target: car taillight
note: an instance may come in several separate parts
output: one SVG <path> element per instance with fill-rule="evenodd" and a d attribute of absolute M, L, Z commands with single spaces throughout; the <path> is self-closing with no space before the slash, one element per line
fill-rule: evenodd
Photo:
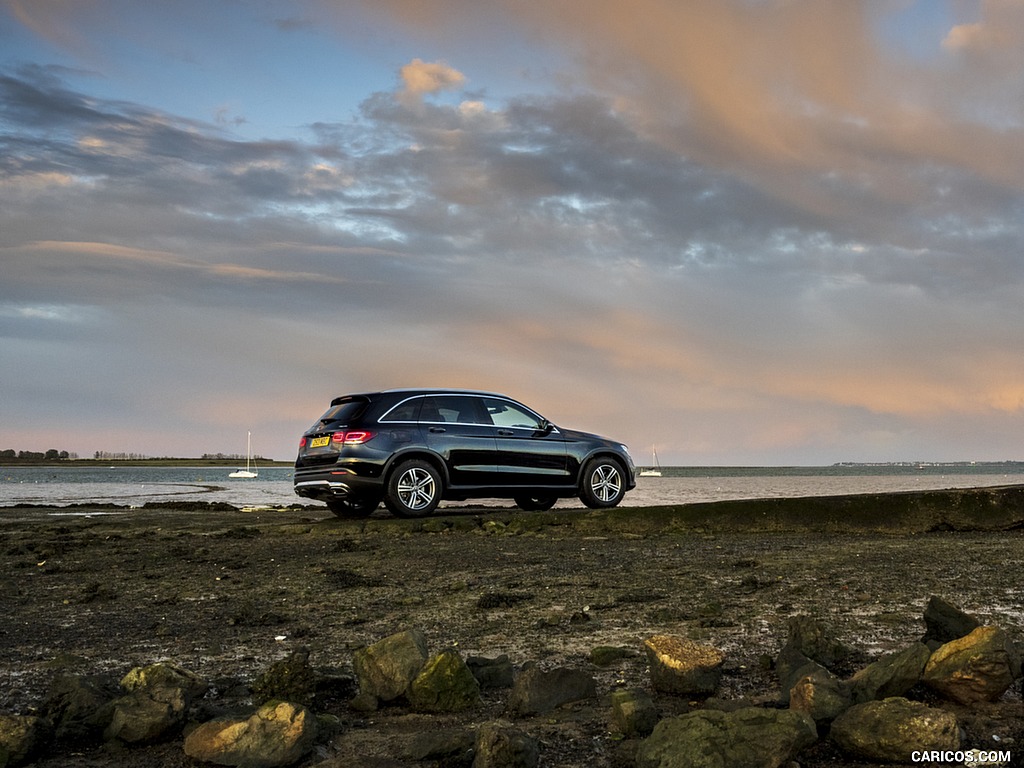
<path fill-rule="evenodd" d="M 304 436 L 300 439 L 299 448 L 301 449 L 305 447 L 306 443 L 306 439 Z"/>
<path fill-rule="evenodd" d="M 371 431 L 359 430 L 336 432 L 332 434 L 332 441 L 336 443 L 341 443 L 345 445 L 359 445 L 368 441 L 374 437 L 375 433 Z"/>

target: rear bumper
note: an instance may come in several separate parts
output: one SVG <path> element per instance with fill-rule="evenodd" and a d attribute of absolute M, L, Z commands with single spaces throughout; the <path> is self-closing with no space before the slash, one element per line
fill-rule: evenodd
<path fill-rule="evenodd" d="M 320 470 L 302 472 L 296 471 L 294 482 L 294 492 L 301 497 L 324 501 L 345 499 L 366 494 L 380 494 L 383 490 L 381 478 L 370 478 L 343 471 Z"/>

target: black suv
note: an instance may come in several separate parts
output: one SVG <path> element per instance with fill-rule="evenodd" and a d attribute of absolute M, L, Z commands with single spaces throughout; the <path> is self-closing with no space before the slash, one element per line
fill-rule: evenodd
<path fill-rule="evenodd" d="M 338 517 L 366 517 L 383 501 L 392 514 L 405 517 L 430 515 L 442 499 L 511 498 L 524 510 L 547 510 L 561 497 L 579 497 L 589 508 L 615 507 L 635 484 L 635 467 L 626 446 L 610 439 L 557 427 L 516 400 L 494 393 L 461 390 L 411 389 L 347 395 L 333 399 L 330 408 L 301 438 L 294 476 L 294 489 L 299 496 L 323 500 Z"/>

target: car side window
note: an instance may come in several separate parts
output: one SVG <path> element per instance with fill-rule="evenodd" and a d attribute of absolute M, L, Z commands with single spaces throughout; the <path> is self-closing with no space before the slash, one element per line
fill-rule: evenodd
<path fill-rule="evenodd" d="M 481 412 L 479 398 L 457 394 L 444 397 L 436 397 L 437 407 L 446 422 L 451 422 L 455 424 L 488 424 Z"/>
<path fill-rule="evenodd" d="M 419 418 L 419 413 L 422 402 L 422 398 L 412 398 L 399 404 L 386 413 L 380 420 L 382 422 L 416 422 Z"/>
<path fill-rule="evenodd" d="M 491 424 L 479 398 L 460 395 L 451 396 L 433 396 L 424 398 L 422 407 L 419 417 L 420 422 L 438 423 Z"/>
<path fill-rule="evenodd" d="M 541 429 L 541 417 L 530 411 L 509 401 L 490 398 L 484 398 L 484 403 L 491 420 L 496 426 L 505 427 L 515 427 L 533 429 Z"/>
<path fill-rule="evenodd" d="M 421 422 L 436 423 L 445 421 L 436 403 L 436 398 L 432 397 L 423 398 L 418 420 Z"/>

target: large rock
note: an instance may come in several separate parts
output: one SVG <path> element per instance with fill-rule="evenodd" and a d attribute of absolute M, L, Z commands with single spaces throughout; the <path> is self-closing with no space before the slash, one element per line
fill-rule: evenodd
<path fill-rule="evenodd" d="M 209 684 L 204 678 L 190 671 L 168 662 L 162 662 L 144 667 L 134 668 L 121 679 L 120 685 L 126 692 L 133 692 L 139 690 L 180 689 L 190 699 L 195 699 L 203 696 L 209 690 Z"/>
<path fill-rule="evenodd" d="M 898 697 L 894 697 L 879 701 L 873 701 L 853 706 L 833 722 L 830 733 L 831 738 L 845 751 L 858 757 L 879 762 L 910 763 L 914 751 L 956 751 L 960 746 L 960 731 L 956 717 L 952 713 Z"/>
<path fill-rule="evenodd" d="M 260 704 L 273 700 L 285 700 L 311 707 L 316 691 L 316 677 L 315 672 L 309 662 L 309 648 L 299 647 L 285 658 L 273 663 L 255 679 L 251 687 L 255 703 Z"/>
<path fill-rule="evenodd" d="M 146 667 L 134 668 L 121 681 L 121 686 L 127 693 L 113 701 L 111 720 L 104 733 L 104 738 L 130 744 L 155 743 L 175 736 L 184 725 L 193 699 L 204 695 L 208 689 L 208 683 L 198 675 L 167 662 L 163 662 Z"/>
<path fill-rule="evenodd" d="M 466 659 L 466 663 L 482 689 L 509 688 L 514 684 L 514 670 L 507 653 L 494 658 L 471 656 Z"/>
<path fill-rule="evenodd" d="M 175 688 L 157 688 L 150 690 L 140 689 L 114 700 L 112 719 L 103 736 L 109 741 L 115 740 L 128 744 L 156 743 L 174 737 L 185 724 L 189 703 L 183 690 Z"/>
<path fill-rule="evenodd" d="M 406 758 L 415 761 L 432 761 L 430 765 L 449 766 L 461 766 L 469 764 L 472 760 L 476 741 L 476 734 L 470 729 L 440 727 L 414 734 L 410 740 L 406 750 Z M 321 768 L 329 768 L 326 763 Z"/>
<path fill-rule="evenodd" d="M 249 719 L 219 719 L 202 724 L 186 736 L 184 747 L 187 756 L 196 760 L 223 766 L 243 766 L 247 768 L 275 768 L 292 765 L 300 760 L 312 749 L 316 736 L 316 719 L 305 707 L 285 702 L 273 702 L 264 705 Z"/>
<path fill-rule="evenodd" d="M 610 722 L 611 728 L 627 737 L 646 736 L 652 732 L 659 719 L 658 709 L 650 696 L 642 689 L 637 688 L 629 690 L 616 690 L 610 696 L 612 708 Z"/>
<path fill-rule="evenodd" d="M 814 617 L 804 615 L 791 618 L 788 623 L 788 636 L 786 646 L 797 651 L 812 660 L 830 669 L 853 656 L 854 651 L 835 637 L 830 627 Z"/>
<path fill-rule="evenodd" d="M 418 630 L 408 630 L 385 638 L 354 653 L 353 664 L 359 683 L 361 694 L 371 696 L 382 702 L 392 701 L 404 695 L 428 659 L 427 643 L 424 634 Z"/>
<path fill-rule="evenodd" d="M 55 726 L 55 739 L 79 744 L 99 741 L 111 720 L 113 711 L 112 702 L 122 693 L 114 680 L 105 676 L 71 676 L 60 676 L 52 683 L 41 714 Z"/>
<path fill-rule="evenodd" d="M 956 606 L 937 596 L 931 596 L 925 609 L 923 617 L 926 627 L 922 642 L 934 647 L 962 637 L 970 633 L 980 625 L 978 619 L 964 612 Z"/>
<path fill-rule="evenodd" d="M 498 723 L 485 723 L 478 728 L 475 745 L 475 756 L 471 768 L 535 768 L 539 763 L 539 743 L 529 735 Z"/>
<path fill-rule="evenodd" d="M 873 700 L 902 696 L 919 682 L 931 652 L 925 644 L 919 642 L 900 652 L 884 656 L 855 673 L 849 680 L 853 703 L 858 704 Z"/>
<path fill-rule="evenodd" d="M 511 713 L 523 716 L 541 714 L 569 702 L 596 697 L 596 681 L 585 672 L 569 668 L 559 668 L 544 670 L 535 665 L 527 665 L 520 673 L 509 696 L 508 708 Z"/>
<path fill-rule="evenodd" d="M 970 704 L 995 700 L 1002 696 L 1021 672 L 1021 660 L 1013 642 L 1003 630 L 994 626 L 981 626 L 965 636 L 944 644 L 931 655 L 925 667 L 922 679 L 925 683 L 951 700 L 964 704 Z"/>
<path fill-rule="evenodd" d="M 413 708 L 420 711 L 438 713 L 463 711 L 477 706 L 481 703 L 479 683 L 461 656 L 454 650 L 446 650 L 428 660 L 410 686 L 408 697 Z"/>
<path fill-rule="evenodd" d="M 790 701 L 790 693 L 793 686 L 802 678 L 816 670 L 828 671 L 825 667 L 810 659 L 797 649 L 787 645 L 782 648 L 776 660 L 775 669 L 779 683 L 781 704 L 788 706 Z"/>
<path fill-rule="evenodd" d="M 809 715 L 816 723 L 823 724 L 831 722 L 852 705 L 852 698 L 847 684 L 819 665 L 809 665 L 807 674 L 797 680 L 791 689 L 789 699 L 791 709 Z"/>
<path fill-rule="evenodd" d="M 816 742 L 817 738 L 815 723 L 805 714 L 789 710 L 779 710 L 750 707 L 729 713 L 713 710 L 701 710 L 660 721 L 651 735 L 641 743 L 636 755 L 636 768 L 778 768 L 791 762 L 800 750 Z"/>
<path fill-rule="evenodd" d="M 0 715 L 0 767 L 12 768 L 23 764 L 43 750 L 52 735 L 52 727 L 48 721 L 36 716 Z"/>
<path fill-rule="evenodd" d="M 659 635 L 645 640 L 645 647 L 649 662 L 652 687 L 657 691 L 688 696 L 711 696 L 718 690 L 725 656 L 718 649 L 673 636 Z"/>

